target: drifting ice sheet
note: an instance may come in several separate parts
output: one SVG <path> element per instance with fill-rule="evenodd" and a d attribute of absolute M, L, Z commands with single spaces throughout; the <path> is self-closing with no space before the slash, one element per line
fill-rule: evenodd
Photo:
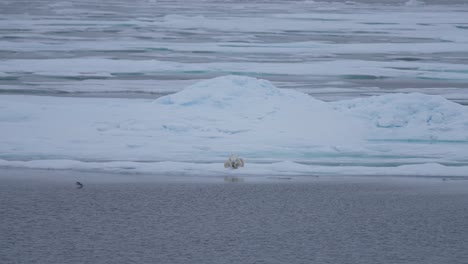
<path fill-rule="evenodd" d="M 300 174 L 315 173 L 358 174 L 398 174 L 433 175 L 435 171 L 440 175 L 460 175 L 463 168 L 423 164 L 436 162 L 448 165 L 466 165 L 468 161 L 466 146 L 468 142 L 468 109 L 438 96 L 418 94 L 396 94 L 330 103 L 326 103 L 296 91 L 277 89 L 270 82 L 247 77 L 227 76 L 199 82 L 178 93 L 162 97 L 156 100 L 84 98 L 66 98 L 23 96 L 0 96 L 0 166 L 7 166 L 149 172 L 168 172 L 200 175 L 222 173 L 224 159 L 232 153 L 239 154 L 247 160 L 247 166 L 243 172 L 249 174 Z M 415 163 L 422 164 L 385 169 L 373 167 L 368 165 L 393 166 Z"/>

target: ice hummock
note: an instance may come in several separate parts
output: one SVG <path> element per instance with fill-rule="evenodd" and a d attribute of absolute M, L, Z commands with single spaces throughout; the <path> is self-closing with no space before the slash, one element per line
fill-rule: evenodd
<path fill-rule="evenodd" d="M 0 166 L 65 169 L 106 170 L 121 172 L 138 172 L 210 175 L 222 175 L 230 172 L 224 171 L 223 162 L 231 154 L 238 154 L 246 160 L 246 166 L 239 173 L 255 175 L 285 174 L 289 175 L 332 174 L 394 174 L 435 175 L 461 175 L 468 163 L 467 139 L 468 123 L 468 108 L 439 97 L 415 93 L 409 94 L 394 94 L 327 103 L 297 91 L 277 88 L 268 81 L 239 76 L 225 76 L 199 82 L 179 92 L 156 99 L 65 98 L 55 97 L 6 95 L 0 96 Z"/>
<path fill-rule="evenodd" d="M 164 127 L 177 132 L 183 132 L 201 136 L 206 135 L 235 138 L 237 142 L 233 146 L 243 142 L 256 142 L 260 151 L 262 143 L 278 145 L 278 139 L 281 138 L 280 144 L 318 145 L 343 144 L 362 140 L 362 123 L 357 119 L 336 111 L 329 105 L 310 96 L 293 90 L 279 89 L 268 81 L 244 76 L 224 76 L 197 83 L 176 94 L 166 96 L 156 100 L 158 107 L 170 118 L 165 120 Z M 343 137 L 342 131 L 348 131 L 347 138 Z M 230 143 L 226 143 L 225 148 L 231 148 Z"/>
<path fill-rule="evenodd" d="M 420 0 L 409 0 L 404 3 L 405 6 L 409 6 L 414 7 L 414 6 L 418 7 L 416 6 L 421 6 L 425 5 L 425 2 Z"/>
<path fill-rule="evenodd" d="M 399 93 L 348 100 L 331 103 L 337 110 L 357 117 L 366 123 L 368 131 L 372 131 L 368 139 L 409 140 L 455 141 L 468 141 L 468 114 L 467 107 L 450 101 L 440 96 L 416 93 L 404 94 Z"/>

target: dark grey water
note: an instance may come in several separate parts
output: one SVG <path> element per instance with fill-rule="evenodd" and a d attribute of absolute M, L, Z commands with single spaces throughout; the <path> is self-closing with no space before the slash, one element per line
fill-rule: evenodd
<path fill-rule="evenodd" d="M 2 179 L 0 183 L 0 263 L 258 263 L 443 263 L 460 264 L 468 262 L 468 184 L 464 181 L 422 180 L 418 181 L 328 180 L 301 182 L 228 183 L 220 181 L 191 183 L 183 182 L 90 182 L 82 189 L 76 189 L 73 181 L 64 180 L 34 181 Z"/>

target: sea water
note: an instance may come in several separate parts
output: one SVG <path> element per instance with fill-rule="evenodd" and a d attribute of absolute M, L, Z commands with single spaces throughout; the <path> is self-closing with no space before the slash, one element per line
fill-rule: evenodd
<path fill-rule="evenodd" d="M 314 178 L 301 181 L 285 178 L 263 182 L 250 180 L 224 181 L 219 178 L 195 181 L 174 177 L 158 180 L 125 176 L 90 174 L 79 172 L 15 171 L 4 171 L 9 177 L 0 179 L 0 262 L 4 264 L 17 263 L 207 263 L 357 263 L 361 264 L 388 263 L 440 263 L 465 264 L 468 258 L 466 247 L 468 243 L 468 183 L 464 180 L 373 178 Z M 82 189 L 77 189 L 73 180 L 84 175 L 88 177 Z"/>

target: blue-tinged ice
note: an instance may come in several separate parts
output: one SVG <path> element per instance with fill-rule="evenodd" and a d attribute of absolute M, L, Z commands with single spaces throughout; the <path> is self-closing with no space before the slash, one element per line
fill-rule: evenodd
<path fill-rule="evenodd" d="M 227 173 L 223 166 L 224 159 L 231 154 L 238 154 L 245 159 L 246 165 L 240 172 L 253 175 L 292 174 L 310 175 L 316 173 L 347 174 L 372 174 L 461 175 L 468 164 L 468 108 L 440 97 L 415 93 L 386 95 L 327 103 L 300 92 L 288 89 L 279 89 L 266 80 L 240 76 L 225 76 L 199 82 L 179 92 L 156 99 L 71 98 L 5 95 L 0 97 L 0 166 L 118 171 L 131 167 L 133 172 L 177 173 L 207 175 L 223 175 Z"/>

